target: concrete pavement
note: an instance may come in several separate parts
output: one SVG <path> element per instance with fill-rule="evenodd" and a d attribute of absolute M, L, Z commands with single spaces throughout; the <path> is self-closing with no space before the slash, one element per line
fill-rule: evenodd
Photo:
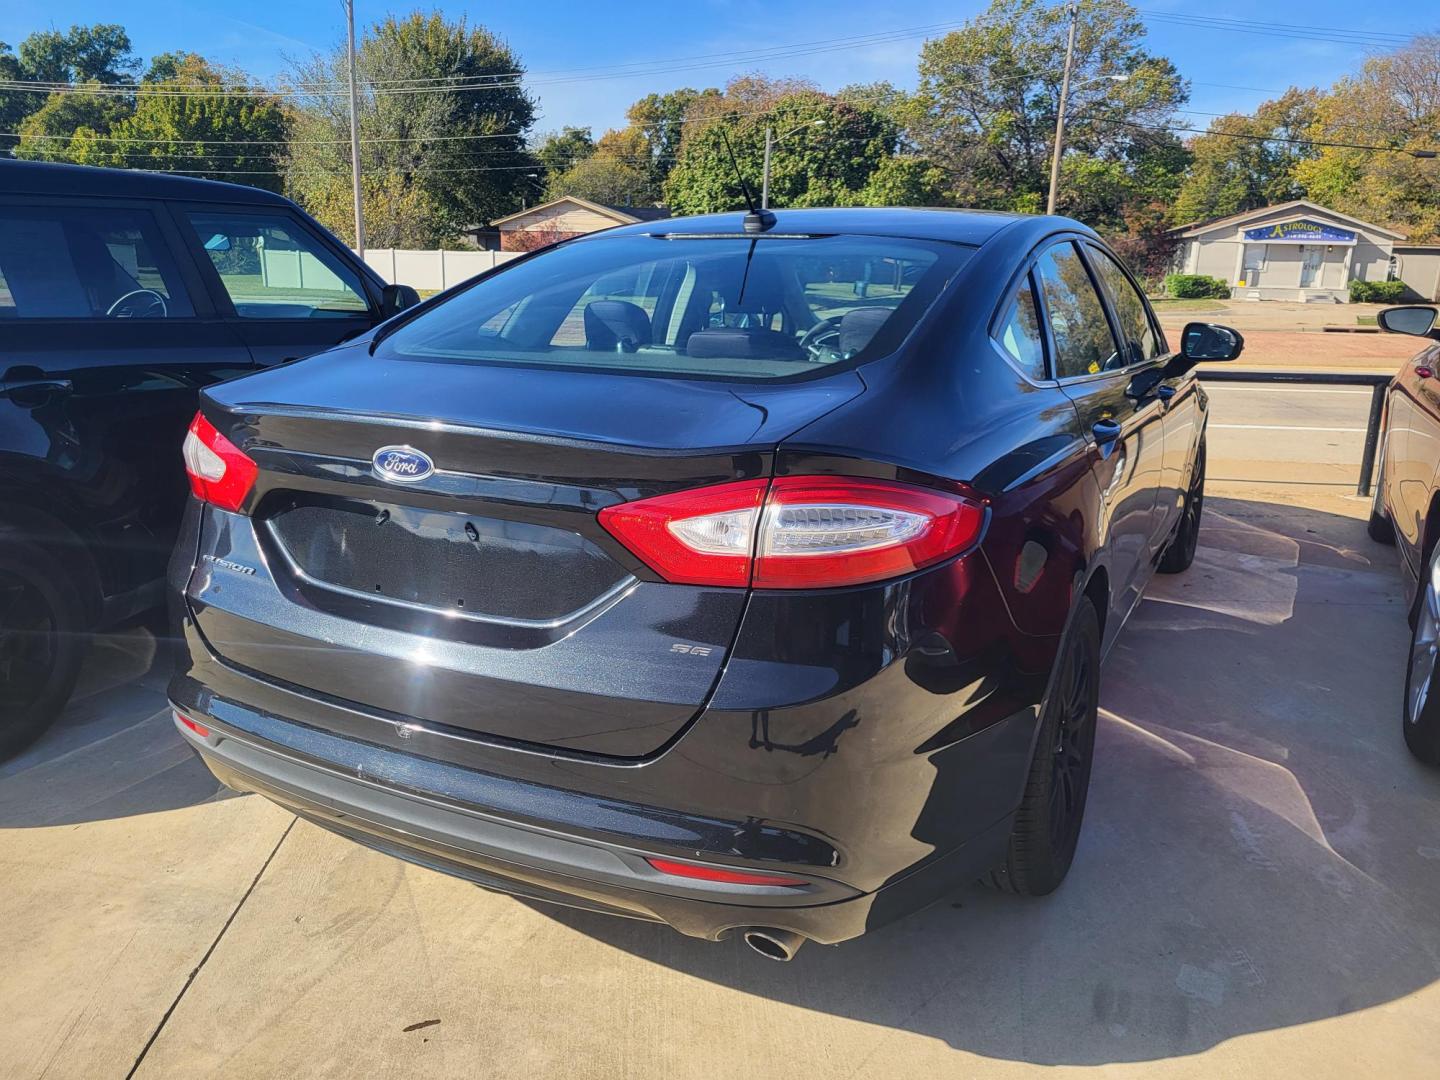
<path fill-rule="evenodd" d="M 186 753 L 164 713 L 156 641 L 143 627 L 106 640 L 90 667 L 90 685 L 55 732 L 0 772 L 0 954 L 6 958 L 0 989 L 0 1076 L 124 1077 L 139 1058 L 138 1077 L 391 1076 L 729 1078 L 776 1072 L 842 1077 L 1029 1076 L 1040 1067 L 1147 1077 L 1434 1075 L 1434 1020 L 1440 1006 L 1440 778 L 1410 760 L 1399 737 L 1399 700 L 1407 633 L 1394 553 L 1364 537 L 1362 501 L 1318 489 L 1213 482 L 1196 567 L 1155 583 L 1105 667 L 1098 758 L 1085 834 L 1071 878 L 1054 897 L 1028 902 L 974 888 L 877 933 L 832 949 L 808 945 L 791 965 L 768 964 L 736 943 L 698 943 L 656 926 L 525 904 L 373 853 L 305 824 L 253 796 L 228 797 Z M 1265 403 L 1238 401 L 1229 415 L 1246 418 Z"/>

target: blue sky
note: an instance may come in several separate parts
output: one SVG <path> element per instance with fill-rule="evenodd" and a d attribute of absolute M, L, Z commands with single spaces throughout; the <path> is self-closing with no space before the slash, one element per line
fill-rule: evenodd
<path fill-rule="evenodd" d="M 482 22 L 511 42 L 534 77 L 542 111 L 537 131 L 576 123 L 600 130 L 621 124 L 626 104 L 643 94 L 688 85 L 721 85 L 730 76 L 749 70 L 811 78 L 827 89 L 881 78 L 912 87 L 922 34 L 854 49 L 792 56 L 766 63 L 732 63 L 722 58 L 733 52 L 958 22 L 984 9 L 978 0 L 768 0 L 635 0 L 619 5 L 564 1 L 492 5 L 439 4 L 447 14 Z M 1172 13 L 1386 33 L 1440 31 L 1440 13 L 1433 1 L 1396 0 L 1368 9 L 1341 0 L 1219 4 L 1185 0 L 1148 0 L 1140 10 L 1160 16 L 1148 21 L 1150 49 L 1172 58 L 1192 85 L 1192 124 L 1203 128 L 1212 112 L 1248 111 L 1288 85 L 1325 85 L 1359 66 L 1372 49 L 1354 40 L 1311 40 L 1178 25 L 1163 18 Z M 286 70 L 287 60 L 330 47 L 344 36 L 342 0 L 292 0 L 288 3 L 238 5 L 230 0 L 63 0 L 5 0 L 0 6 L 0 39 L 13 45 L 33 30 L 109 21 L 123 22 L 142 57 L 169 50 L 193 50 L 268 79 Z M 715 54 L 723 57 L 689 71 L 599 79 L 585 77 L 573 70 Z M 419 5 L 357 0 L 357 20 L 363 23 Z"/>

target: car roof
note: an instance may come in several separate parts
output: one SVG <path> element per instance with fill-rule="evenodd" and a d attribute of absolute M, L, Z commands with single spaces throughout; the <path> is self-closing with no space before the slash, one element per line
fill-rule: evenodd
<path fill-rule="evenodd" d="M 1018 223 L 1029 223 L 1029 230 L 1052 231 L 1062 228 L 1089 233 L 1089 229 L 1069 219 L 990 211 L 943 208 L 858 208 L 772 209 L 776 222 L 766 234 L 857 234 L 931 239 L 980 246 L 1003 230 Z M 659 235 L 690 234 L 742 234 L 745 213 L 733 212 L 640 223 L 603 231 L 605 237 L 630 234 Z"/>
<path fill-rule="evenodd" d="M 145 197 L 214 202 L 265 205 L 289 205 L 289 201 L 275 193 L 256 187 L 161 173 L 36 161 L 0 160 L 0 193 L 126 197 Z"/>

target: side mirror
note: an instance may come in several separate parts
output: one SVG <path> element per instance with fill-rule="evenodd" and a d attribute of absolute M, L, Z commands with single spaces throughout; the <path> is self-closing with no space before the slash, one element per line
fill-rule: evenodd
<path fill-rule="evenodd" d="M 1425 306 L 1401 306 L 1384 309 L 1377 314 L 1377 322 L 1381 329 L 1388 332 L 1424 337 L 1432 336 L 1438 314 L 1436 308 Z"/>
<path fill-rule="evenodd" d="M 421 299 L 417 291 L 412 286 L 391 284 L 383 287 L 381 307 L 383 317 L 388 318 L 420 303 Z"/>
<path fill-rule="evenodd" d="M 1204 361 L 1214 362 L 1234 360 L 1242 353 L 1245 339 L 1235 329 L 1217 324 L 1194 322 L 1187 324 L 1182 331 L 1181 354 L 1193 364 Z"/>

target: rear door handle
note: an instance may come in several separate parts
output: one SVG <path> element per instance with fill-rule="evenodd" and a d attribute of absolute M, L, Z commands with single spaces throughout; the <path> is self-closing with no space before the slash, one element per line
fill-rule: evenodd
<path fill-rule="evenodd" d="M 1155 393 L 1161 402 L 1168 403 L 1177 393 L 1176 388 L 1172 386 L 1162 384 L 1156 388 Z"/>
<path fill-rule="evenodd" d="M 1119 438 L 1122 432 L 1121 425 L 1111 420 L 1099 420 L 1092 425 L 1092 433 L 1097 444 L 1103 446 L 1111 444 Z"/>

